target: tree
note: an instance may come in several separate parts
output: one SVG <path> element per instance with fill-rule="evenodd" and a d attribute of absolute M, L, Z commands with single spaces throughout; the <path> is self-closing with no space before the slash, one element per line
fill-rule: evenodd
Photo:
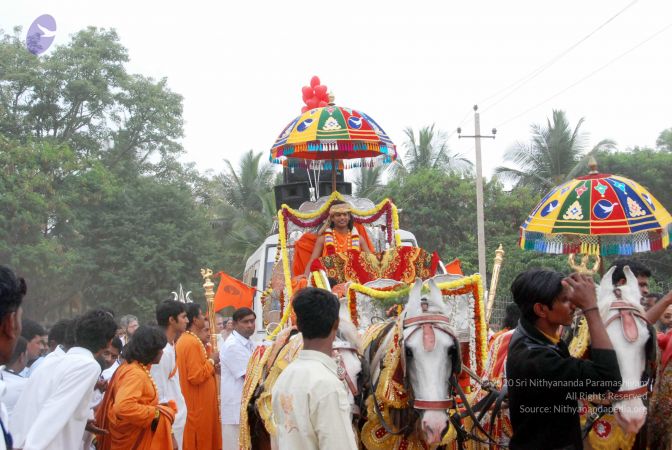
<path fill-rule="evenodd" d="M 513 181 L 517 186 L 529 186 L 542 195 L 553 187 L 578 175 L 580 170 L 584 167 L 588 157 L 598 151 L 615 148 L 615 143 L 609 139 L 602 140 L 587 154 L 585 154 L 586 135 L 579 130 L 585 120 L 581 118 L 572 130 L 564 111 L 553 109 L 552 118 L 548 120 L 546 126 L 534 123 L 531 127 L 531 143 L 517 143 L 505 153 L 504 159 L 514 163 L 518 168 L 499 166 L 494 171 L 505 180 Z"/>
<path fill-rule="evenodd" d="M 382 178 L 383 172 L 383 166 L 370 167 L 366 167 L 363 163 L 354 182 L 355 184 L 355 195 L 358 197 L 368 198 L 375 201 L 375 200 L 379 199 L 381 192 L 384 186 Z"/>
<path fill-rule="evenodd" d="M 242 275 L 246 260 L 258 247 L 270 233 L 276 212 L 274 202 L 273 187 L 276 176 L 275 172 L 270 164 L 260 162 L 263 155 L 250 150 L 242 154 L 237 171 L 229 160 L 225 160 L 226 168 L 223 173 L 215 177 L 215 193 L 222 199 L 215 208 L 218 226 L 217 233 L 227 249 L 226 262 L 227 272 L 236 276 Z"/>
<path fill-rule="evenodd" d="M 460 154 L 452 153 L 448 147 L 446 134 L 439 130 L 435 130 L 435 124 L 420 129 L 417 135 L 410 126 L 403 131 L 407 138 L 404 144 L 406 151 L 403 160 L 397 160 L 391 167 L 394 174 L 400 176 L 426 169 L 434 169 L 448 172 L 461 173 L 468 173 L 471 169 L 472 163 Z"/>
<path fill-rule="evenodd" d="M 660 133 L 659 137 L 657 138 L 656 145 L 658 149 L 663 151 L 672 152 L 672 128 L 668 128 Z"/>

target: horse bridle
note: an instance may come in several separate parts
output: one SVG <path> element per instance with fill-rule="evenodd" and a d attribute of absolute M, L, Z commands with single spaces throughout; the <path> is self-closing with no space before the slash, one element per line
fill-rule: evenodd
<path fill-rule="evenodd" d="M 432 314 L 425 313 L 408 319 L 402 319 L 402 333 L 399 343 L 401 354 L 401 365 L 405 380 L 406 378 L 406 362 L 405 341 L 417 331 L 423 328 L 423 334 L 432 333 L 437 330 L 443 332 L 453 339 L 455 346 L 450 348 L 458 352 L 456 357 L 451 355 L 452 365 L 452 374 L 456 374 L 460 372 L 462 367 L 459 355 L 459 342 L 454 332 L 451 327 L 451 322 L 449 318 L 442 314 Z M 445 399 L 433 400 L 420 399 L 415 397 L 411 399 L 412 408 L 426 410 L 447 410 L 452 406 L 454 399 L 452 396 Z M 456 365 L 456 359 L 459 361 Z"/>
<path fill-rule="evenodd" d="M 604 323 L 605 330 L 613 321 L 621 320 L 621 330 L 626 341 L 631 342 L 635 342 L 639 335 L 636 318 L 642 319 L 648 326 L 650 322 L 645 315 L 635 305 L 623 300 L 620 288 L 615 288 L 614 293 L 617 299 L 610 304 L 609 311 L 616 311 L 616 313 L 610 316 Z M 613 392 L 608 392 L 607 399 L 611 402 L 643 397 L 648 393 L 648 383 L 637 388 L 623 391 Z"/>
<path fill-rule="evenodd" d="M 616 311 L 604 323 L 605 330 L 613 321 L 621 320 L 621 330 L 626 341 L 633 342 L 637 340 L 639 333 L 636 322 L 636 318 L 641 318 L 646 324 L 651 334 L 651 325 L 647 317 L 634 305 L 622 299 L 622 294 L 620 288 L 615 288 L 613 291 L 617 299 L 611 303 L 609 307 L 609 312 Z M 623 400 L 646 397 L 650 384 L 646 383 L 637 388 L 623 391 L 614 392 L 608 391 L 604 400 L 597 402 L 597 411 L 590 414 L 587 419 L 581 436 L 585 439 L 595 423 L 603 416 L 609 412 L 608 406 L 616 402 Z M 650 335 L 649 339 L 655 339 L 654 335 Z"/>
<path fill-rule="evenodd" d="M 359 359 L 360 357 L 358 349 L 349 342 L 344 340 L 345 341 L 334 341 L 332 345 L 332 352 L 336 360 L 337 366 L 337 376 L 348 388 L 355 398 L 360 391 L 348 373 L 342 358 L 341 352 L 346 351 L 353 352 Z"/>

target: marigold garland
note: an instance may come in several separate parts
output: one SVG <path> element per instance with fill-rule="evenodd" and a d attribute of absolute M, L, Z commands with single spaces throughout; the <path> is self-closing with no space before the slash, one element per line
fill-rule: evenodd
<path fill-rule="evenodd" d="M 283 269 L 285 281 L 285 286 L 284 293 L 286 293 L 286 297 L 291 299 L 292 295 L 291 277 L 291 273 L 289 265 L 289 255 L 287 247 L 287 237 L 285 223 L 283 219 L 283 208 L 278 213 L 279 236 Z M 281 308 L 282 316 L 280 322 L 273 332 L 267 337 L 268 340 L 272 340 L 286 324 L 291 314 L 291 303 L 290 301 L 286 308 Z"/>

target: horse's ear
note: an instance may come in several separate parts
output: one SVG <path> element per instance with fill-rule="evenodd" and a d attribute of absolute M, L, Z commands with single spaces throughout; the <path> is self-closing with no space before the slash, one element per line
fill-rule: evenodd
<path fill-rule="evenodd" d="M 613 265 L 602 278 L 598 290 L 598 302 L 603 301 L 607 301 L 611 302 L 613 295 L 613 290 L 615 286 L 613 285 L 612 278 L 613 272 L 617 269 Z"/>
<path fill-rule="evenodd" d="M 414 283 L 410 290 L 407 304 L 406 311 L 412 314 L 421 309 L 422 288 L 423 282 L 420 278 L 416 278 Z"/>
<path fill-rule="evenodd" d="M 624 266 L 624 272 L 626 279 L 626 284 L 623 286 L 621 286 L 623 300 L 629 301 L 631 303 L 638 305 L 640 304 L 639 299 L 641 296 L 641 292 L 639 288 L 639 284 L 637 278 L 632 271 L 629 266 Z"/>
<path fill-rule="evenodd" d="M 433 309 L 439 312 L 444 312 L 445 306 L 442 294 L 434 279 L 430 279 L 429 282 L 430 292 L 429 305 L 429 309 Z"/>
<path fill-rule="evenodd" d="M 350 312 L 348 306 L 348 301 L 347 297 L 343 297 L 339 299 L 339 319 L 342 321 L 346 321 L 351 322 Z"/>

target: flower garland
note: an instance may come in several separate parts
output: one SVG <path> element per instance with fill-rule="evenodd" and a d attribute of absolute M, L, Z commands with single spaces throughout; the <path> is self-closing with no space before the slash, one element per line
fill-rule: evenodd
<path fill-rule="evenodd" d="M 203 343 L 199 337 L 194 333 L 189 330 L 186 330 L 185 333 L 190 335 L 194 337 L 200 345 L 202 350 L 203 355 L 207 362 L 208 359 L 209 360 L 207 353 L 207 351 Z"/>
<path fill-rule="evenodd" d="M 155 396 L 158 397 L 158 393 L 159 391 L 157 385 L 154 380 L 148 367 L 150 365 L 146 365 L 139 363 L 141 362 L 136 361 L 137 364 L 142 368 L 149 378 L 154 388 Z"/>
<path fill-rule="evenodd" d="M 399 220 L 398 211 L 396 205 L 392 204 L 392 227 L 394 230 L 395 242 L 398 247 L 402 245 L 400 233 L 398 232 L 399 228 Z M 392 233 L 389 227 L 388 228 L 388 233 Z M 389 237 L 388 235 L 388 239 L 391 240 Z"/>
<path fill-rule="evenodd" d="M 292 295 L 291 277 L 291 273 L 289 265 L 289 255 L 287 247 L 287 232 L 283 218 L 283 211 L 286 205 L 283 205 L 283 208 L 278 213 L 279 236 L 282 262 L 285 281 L 285 286 L 284 293 L 286 297 L 291 299 Z M 267 337 L 268 341 L 274 339 L 275 337 L 287 322 L 291 314 L 291 301 L 286 307 L 281 307 L 282 315 L 280 322 L 273 332 Z"/>

